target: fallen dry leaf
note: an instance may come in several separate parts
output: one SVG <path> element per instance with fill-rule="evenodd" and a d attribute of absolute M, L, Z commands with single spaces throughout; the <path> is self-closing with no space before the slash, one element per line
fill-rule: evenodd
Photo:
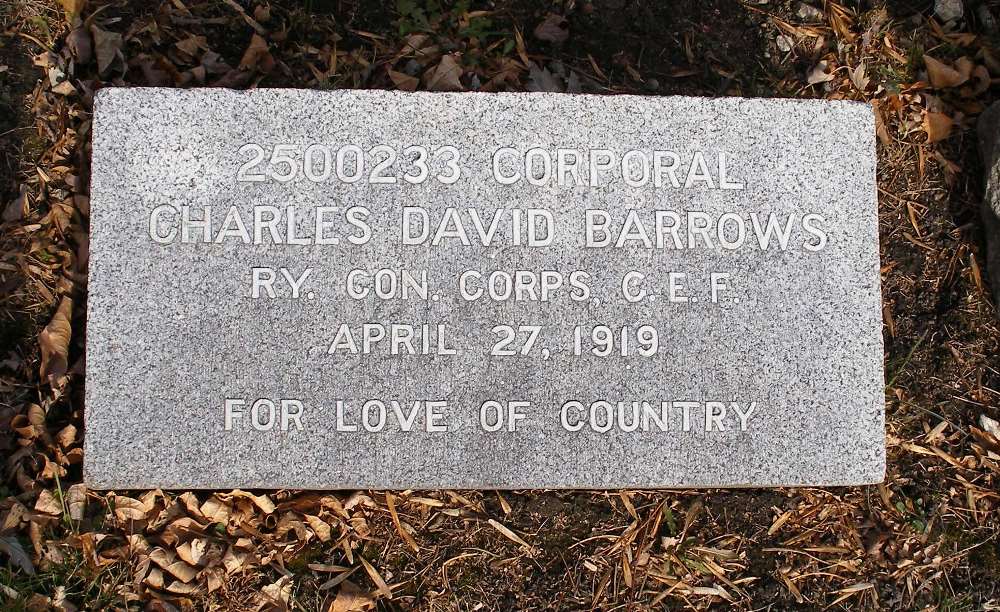
<path fill-rule="evenodd" d="M 185 562 L 191 565 L 196 566 L 200 564 L 207 548 L 207 540 L 203 538 L 196 539 L 185 543 L 177 547 L 176 552 L 178 556 Z"/>
<path fill-rule="evenodd" d="M 223 564 L 228 575 L 239 571 L 249 564 L 250 560 L 250 554 L 244 551 L 239 550 L 234 547 L 230 546 L 223 558 Z"/>
<path fill-rule="evenodd" d="M 151 504 L 149 505 L 139 500 L 133 498 L 122 496 L 114 496 L 114 513 L 117 518 L 122 521 L 133 520 L 142 520 L 146 519 L 151 508 Z"/>
<path fill-rule="evenodd" d="M 850 78 L 852 82 L 859 91 L 863 92 L 867 89 L 870 79 L 866 74 L 866 65 L 862 62 L 854 69 L 849 72 Z"/>
<path fill-rule="evenodd" d="M 258 34 L 254 34 L 249 45 L 244 53 L 239 65 L 239 70 L 257 70 L 264 73 L 270 72 L 276 64 L 269 51 L 267 41 Z"/>
<path fill-rule="evenodd" d="M 68 347 L 71 336 L 71 325 L 70 321 L 73 308 L 73 300 L 67 296 L 62 299 L 55 315 L 46 327 L 39 333 L 39 343 L 42 355 L 40 370 L 40 378 L 48 380 L 54 387 L 57 380 L 65 374 L 67 369 Z"/>
<path fill-rule="evenodd" d="M 928 79 L 934 88 L 945 88 L 958 86 L 968 80 L 968 75 L 964 75 L 959 71 L 928 55 L 924 55 L 923 57 L 928 74 Z"/>
<path fill-rule="evenodd" d="M 76 439 L 77 430 L 74 425 L 70 424 L 60 430 L 56 436 L 56 440 L 62 448 L 68 448 L 73 444 Z"/>
<path fill-rule="evenodd" d="M 179 580 L 175 580 L 165 589 L 169 592 L 179 595 L 193 595 L 202 591 L 202 587 L 198 583 L 192 582 L 184 582 Z"/>
<path fill-rule="evenodd" d="M 389 69 L 388 74 L 393 83 L 399 90 L 406 91 L 415 91 L 419 84 L 419 79 L 401 72 L 390 70 Z"/>
<path fill-rule="evenodd" d="M 330 541 L 331 537 L 331 530 L 330 525 L 316 516 L 312 515 L 305 515 L 304 517 L 309 526 L 321 541 L 326 542 Z"/>
<path fill-rule="evenodd" d="M 397 531 L 403 539 L 415 553 L 419 553 L 419 547 L 416 542 L 404 527 L 398 515 L 395 503 L 395 496 L 387 492 L 386 497 L 387 506 L 394 525 Z"/>
<path fill-rule="evenodd" d="M 3 212 L 2 220 L 7 222 L 16 221 L 22 218 L 28 211 L 28 201 L 27 197 L 28 189 L 28 185 L 22 184 L 19 188 L 19 193 L 18 197 L 9 203 Z"/>
<path fill-rule="evenodd" d="M 293 584 L 289 576 L 283 576 L 275 582 L 262 588 L 262 594 L 271 601 L 267 603 L 277 604 L 283 607 L 287 607 L 291 594 Z"/>
<path fill-rule="evenodd" d="M 16 537 L 12 536 L 0 536 L 0 551 L 6 554 L 12 563 L 20 567 L 27 575 L 35 575 L 35 570 L 30 558 Z"/>
<path fill-rule="evenodd" d="M 342 585 L 334 601 L 328 609 L 328 612 L 356 612 L 369 609 L 374 606 L 375 600 L 367 593 L 363 591 L 355 584 L 348 580 L 344 580 Z"/>
<path fill-rule="evenodd" d="M 93 58 L 93 46 L 90 32 L 84 28 L 80 27 L 73 30 L 66 36 L 66 44 L 78 64 L 87 64 Z"/>
<path fill-rule="evenodd" d="M 378 593 L 387 599 L 392 599 L 392 591 L 379 572 L 363 557 L 359 557 L 360 562 L 376 586 Z"/>
<path fill-rule="evenodd" d="M 543 41 L 554 43 L 561 43 L 567 40 L 569 36 L 569 22 L 564 16 L 550 12 L 543 21 L 535 28 L 533 33 L 536 38 Z"/>
<path fill-rule="evenodd" d="M 460 79 L 462 72 L 458 54 L 449 54 L 443 56 L 438 64 L 427 71 L 424 76 L 427 89 L 433 91 L 460 91 L 464 89 Z"/>
<path fill-rule="evenodd" d="M 116 59 L 121 55 L 121 50 L 123 42 L 122 36 L 118 33 L 100 29 L 95 24 L 90 27 L 94 42 L 94 51 L 96 56 L 98 69 L 99 74 L 104 75 L 108 70 Z"/>
<path fill-rule="evenodd" d="M 227 494 L 223 494 L 219 496 L 222 499 L 244 499 L 249 500 L 261 510 L 265 513 L 269 514 L 275 511 L 275 505 L 267 495 L 261 495 L 259 496 L 237 489 Z"/>
<path fill-rule="evenodd" d="M 71 520 L 81 520 L 84 518 L 87 502 L 87 492 L 86 485 L 82 483 L 71 485 L 66 493 L 65 500 Z"/>
<path fill-rule="evenodd" d="M 43 489 L 40 493 L 38 498 L 34 507 L 35 511 L 45 514 L 56 516 L 60 515 L 62 512 L 62 505 L 49 490 Z"/>
<path fill-rule="evenodd" d="M 67 22 L 72 23 L 74 19 L 81 14 L 86 4 L 86 0 L 59 0 L 65 12 Z"/>
<path fill-rule="evenodd" d="M 964 97 L 976 97 L 986 92 L 991 85 L 991 80 L 989 72 L 985 66 L 977 65 L 972 70 L 970 75 L 971 79 L 967 86 L 962 88 L 961 93 Z"/>
<path fill-rule="evenodd" d="M 563 92 L 563 87 L 559 80 L 551 71 L 546 68 L 540 67 L 533 62 L 529 63 L 529 76 L 526 85 L 526 90 L 540 92 Z"/>
<path fill-rule="evenodd" d="M 495 528 L 498 531 L 507 538 L 521 546 L 524 550 L 530 554 L 534 554 L 538 551 L 513 531 L 498 521 L 492 518 L 488 520 L 488 524 Z"/>
<path fill-rule="evenodd" d="M 191 57 L 196 57 L 200 50 L 207 51 L 209 48 L 206 36 L 199 36 L 191 35 L 191 36 L 176 42 L 174 46 L 186 54 Z M 255 38 L 258 38 L 255 34 Z M 253 45 L 253 40 L 251 45 Z"/>
<path fill-rule="evenodd" d="M 927 143 L 937 142 L 946 139 L 950 134 L 953 123 L 952 119 L 946 114 L 937 112 L 925 112 L 923 120 L 923 128 L 927 135 Z"/>
<path fill-rule="evenodd" d="M 162 589 L 164 586 L 164 579 L 162 571 L 161 569 L 155 567 L 150 569 L 144 580 L 146 584 L 147 584 L 155 589 Z"/>
<path fill-rule="evenodd" d="M 834 78 L 834 74 L 829 69 L 829 62 L 825 60 L 820 60 L 810 71 L 807 76 L 807 82 L 812 85 L 830 81 Z"/>
<path fill-rule="evenodd" d="M 199 510 L 200 514 L 208 520 L 212 522 L 223 524 L 227 523 L 231 514 L 230 507 L 217 497 L 214 495 L 202 505 Z"/>

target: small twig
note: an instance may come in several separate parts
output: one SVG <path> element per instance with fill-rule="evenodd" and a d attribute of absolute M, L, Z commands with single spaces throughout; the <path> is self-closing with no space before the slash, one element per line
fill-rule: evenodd
<path fill-rule="evenodd" d="M 901 365 L 896 369 L 892 377 L 886 386 L 887 389 L 893 386 L 898 377 L 909 363 L 917 349 L 920 347 L 930 330 L 926 330 L 924 333 L 913 346 Z"/>
<path fill-rule="evenodd" d="M 957 430 L 967 437 L 969 435 L 967 431 L 942 415 L 926 408 L 925 408 L 902 399 L 901 403 L 906 406 L 913 408 L 938 418 L 942 421 L 948 423 L 953 428 Z"/>
<path fill-rule="evenodd" d="M 0 138 L 4 137 L 16 131 L 23 130 L 28 130 L 33 129 L 33 126 L 22 126 L 20 127 L 16 127 L 6 131 L 0 134 Z"/>
<path fill-rule="evenodd" d="M 46 44 L 37 38 L 33 36 L 23 32 L 17 32 L 17 35 L 30 41 L 34 43 L 43 49 L 50 49 L 51 45 Z"/>

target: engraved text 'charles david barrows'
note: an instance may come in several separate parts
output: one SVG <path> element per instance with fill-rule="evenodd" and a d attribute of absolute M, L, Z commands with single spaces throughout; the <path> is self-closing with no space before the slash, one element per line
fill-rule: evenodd
<path fill-rule="evenodd" d="M 695 210 L 629 210 L 622 216 L 601 208 L 585 208 L 560 226 L 551 212 L 543 207 L 447 207 L 436 213 L 417 205 L 401 206 L 394 227 L 379 227 L 371 223 L 372 211 L 364 206 L 300 206 L 275 204 L 254 205 L 250 214 L 237 206 L 214 212 L 211 205 L 158 205 L 149 212 L 148 237 L 159 245 L 240 243 L 258 245 L 363 247 L 377 238 L 415 247 L 550 247 L 563 231 L 582 238 L 577 245 L 587 249 L 781 249 L 797 246 L 812 254 L 823 249 L 829 240 L 824 214 L 726 213 L 715 215 Z M 496 340 L 488 347 L 463 346 L 445 324 L 385 321 L 342 325 L 330 331 L 326 355 L 434 355 L 446 358 L 464 351 L 480 351 L 492 358 L 538 357 L 547 362 L 555 351 L 581 356 L 651 359 L 662 357 L 671 332 L 651 324 L 580 324 L 567 337 L 553 338 L 541 324 L 498 324 L 491 331 Z M 674 190 L 696 188 L 741 191 L 747 186 L 724 152 L 681 155 L 670 150 L 628 151 L 498 147 L 487 174 L 500 185 L 524 183 L 542 188 L 600 187 L 617 180 L 634 189 Z M 242 160 L 234 178 L 241 183 L 296 181 L 418 185 L 429 180 L 449 186 L 467 177 L 462 152 L 451 146 L 372 147 L 280 144 L 269 149 L 252 143 L 238 149 Z M 337 282 L 351 300 L 440 300 L 448 295 L 464 301 L 596 302 L 609 297 L 593 294 L 589 270 L 464 269 L 456 278 L 431 279 L 427 270 L 387 267 L 348 270 Z M 302 430 L 318 412 L 333 420 L 334 431 L 379 433 L 389 427 L 401 431 L 448 432 L 448 409 L 468 409 L 441 399 L 396 400 L 344 398 L 329 406 L 311 406 L 300 398 L 229 398 L 223 400 L 221 415 L 226 432 L 241 428 L 287 432 Z M 759 405 L 754 401 L 645 398 L 587 401 L 570 398 L 547 410 L 565 431 L 747 431 Z M 628 270 L 620 277 L 618 298 L 628 303 L 657 302 L 680 308 L 740 301 L 739 281 L 725 271 L 708 271 L 701 277 L 674 271 Z M 247 299 L 322 300 L 310 286 L 317 268 L 253 267 L 247 271 Z M 482 431 L 514 431 L 533 407 L 527 400 L 488 400 L 477 406 Z"/>

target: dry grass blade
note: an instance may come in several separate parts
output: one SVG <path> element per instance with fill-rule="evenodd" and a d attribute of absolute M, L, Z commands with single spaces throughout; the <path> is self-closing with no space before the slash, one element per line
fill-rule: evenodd
<path fill-rule="evenodd" d="M 399 534 L 407 544 L 415 553 L 419 553 L 419 547 L 413 538 L 404 528 L 397 513 L 395 501 L 395 496 L 391 493 L 386 493 L 386 499 L 387 507 L 390 513 L 394 526 Z"/>
<path fill-rule="evenodd" d="M 501 533 L 505 537 L 521 546 L 524 550 L 530 554 L 535 554 L 537 551 L 517 534 L 496 520 L 492 518 L 488 520 L 488 524 Z"/>
<path fill-rule="evenodd" d="M 389 586 L 375 568 L 363 557 L 359 557 L 359 560 L 371 579 L 375 584 L 380 595 L 388 599 L 392 599 L 392 591 Z"/>

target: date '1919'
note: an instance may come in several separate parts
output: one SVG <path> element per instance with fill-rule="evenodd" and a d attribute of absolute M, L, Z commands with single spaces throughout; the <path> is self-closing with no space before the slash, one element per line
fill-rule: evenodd
<path fill-rule="evenodd" d="M 608 357 L 614 355 L 625 357 L 636 355 L 647 357 L 655 356 L 659 350 L 659 334 L 656 328 L 650 325 L 641 325 L 636 327 L 625 325 L 617 329 L 604 325 L 597 325 L 589 329 L 579 325 L 573 328 L 573 356 L 581 356 L 588 353 L 598 357 Z M 490 330 L 498 337 L 489 354 L 495 356 L 530 355 L 542 329 L 541 325 L 497 325 Z"/>

